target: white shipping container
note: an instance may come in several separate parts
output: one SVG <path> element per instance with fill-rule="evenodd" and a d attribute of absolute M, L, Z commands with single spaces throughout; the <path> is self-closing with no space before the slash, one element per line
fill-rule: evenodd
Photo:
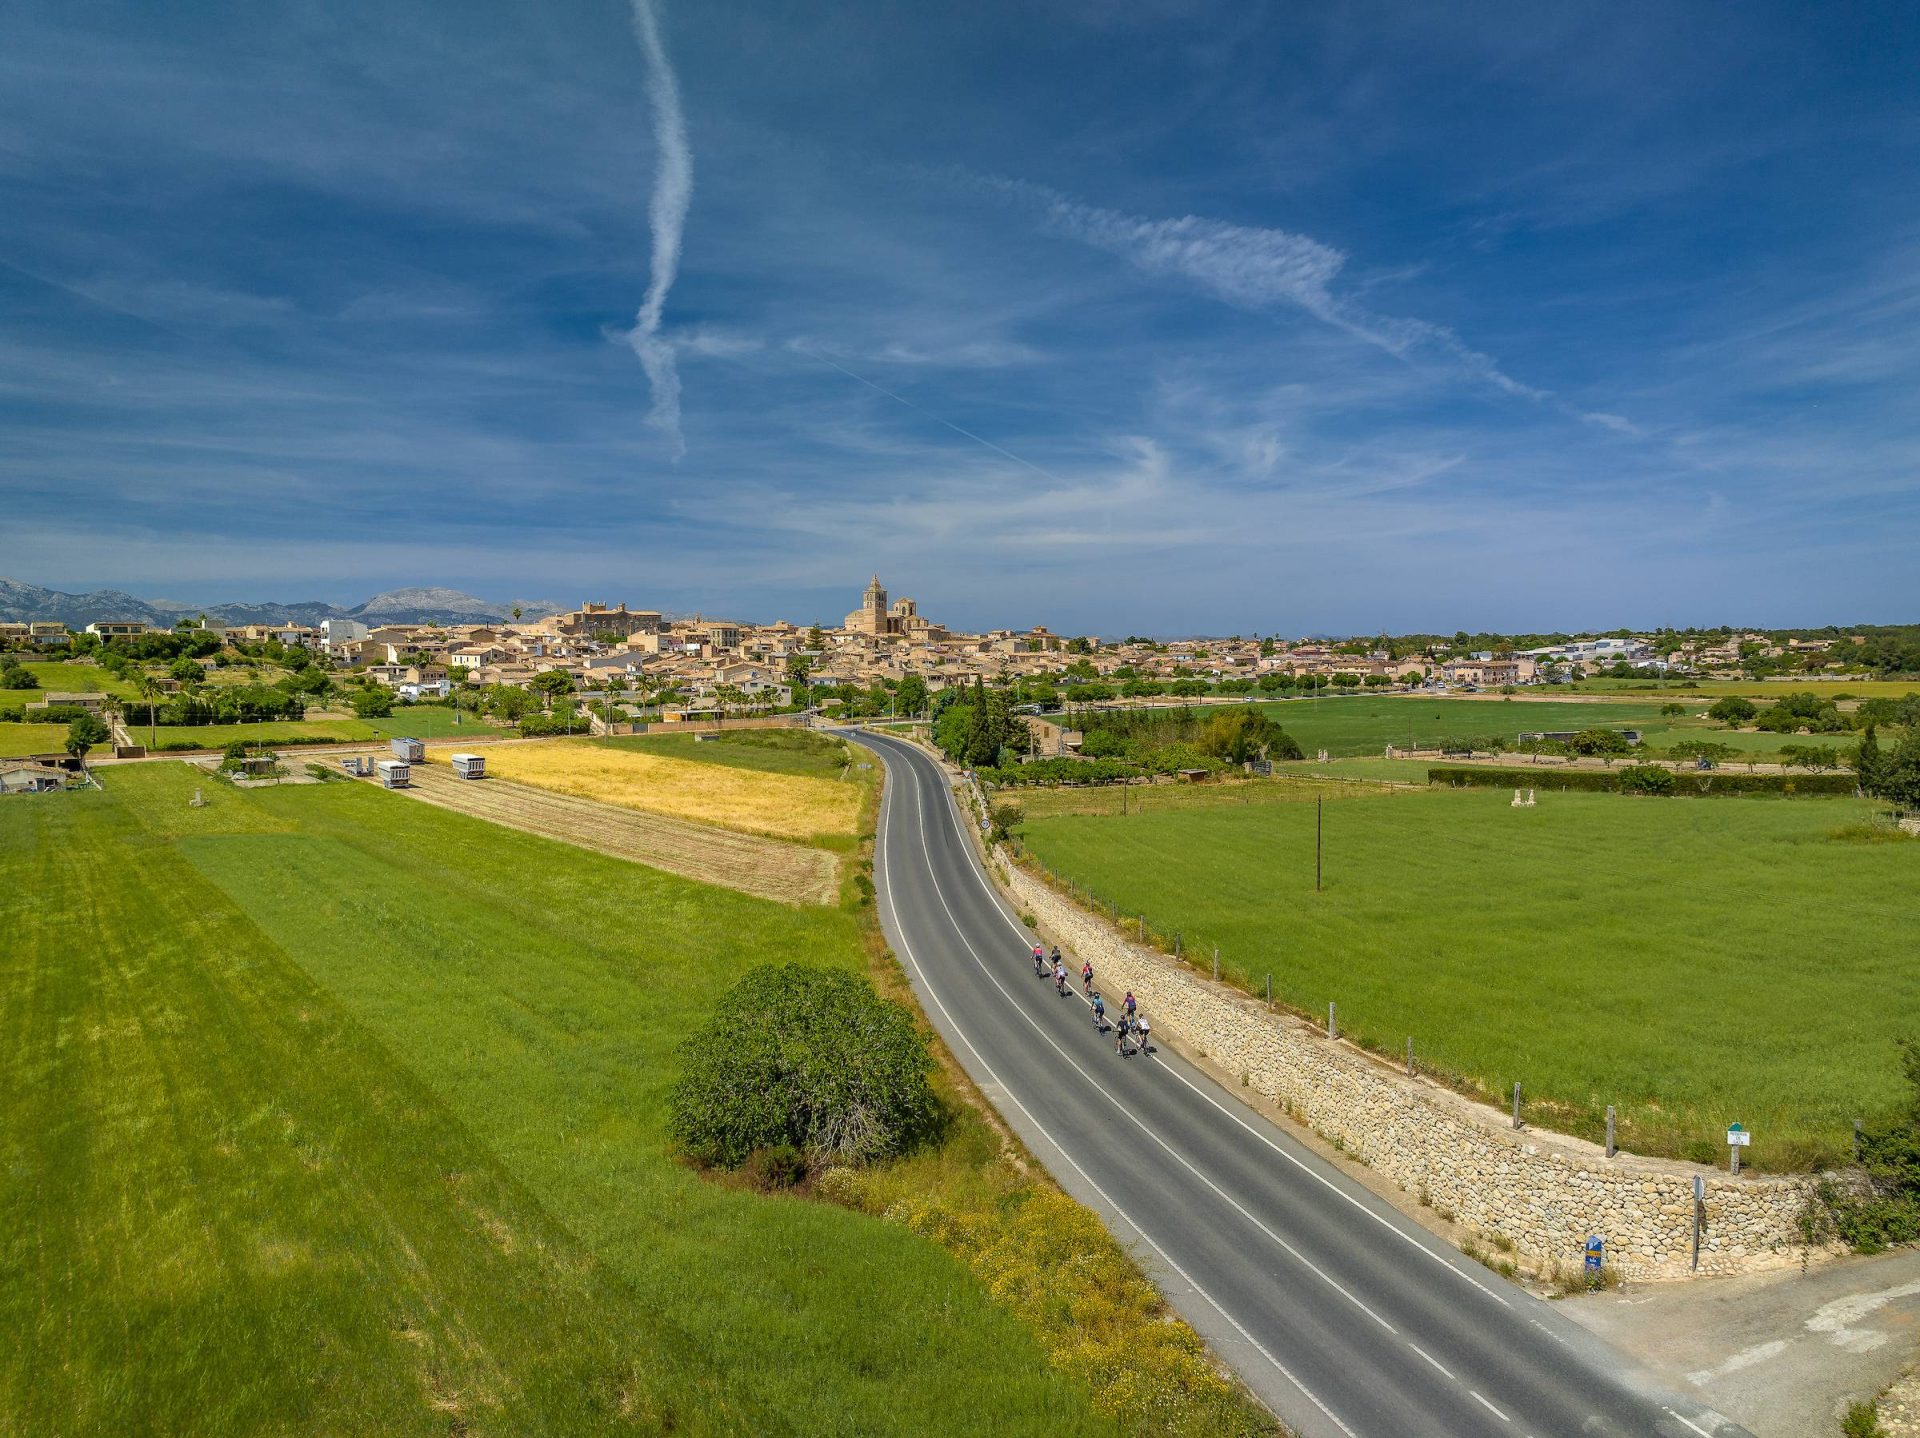
<path fill-rule="evenodd" d="M 410 787 L 410 766 L 405 762 L 398 760 L 380 760 L 377 766 L 383 786 L 390 789 Z"/>
<path fill-rule="evenodd" d="M 403 737 L 391 740 L 391 750 L 399 760 L 417 762 L 424 761 L 424 746 L 421 740 Z"/>
<path fill-rule="evenodd" d="M 451 756 L 451 765 L 456 776 L 463 779 L 479 779 L 485 777 L 485 761 L 483 756 L 469 753 L 459 753 Z"/>

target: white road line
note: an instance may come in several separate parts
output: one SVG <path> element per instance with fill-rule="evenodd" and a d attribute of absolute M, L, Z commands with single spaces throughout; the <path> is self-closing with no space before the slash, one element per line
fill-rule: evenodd
<path fill-rule="evenodd" d="M 1474 1398 L 1503 1422 L 1510 1422 L 1510 1418 L 1491 1402 L 1476 1390 L 1469 1390 L 1470 1395 Z"/>
<path fill-rule="evenodd" d="M 1208 1177 L 1106 1089 L 1036 1022 L 1015 997 L 1007 990 L 964 933 L 934 873 L 924 807 L 920 810 L 920 834 L 930 882 L 953 928 L 985 976 L 1029 1026 L 1100 1095 L 1105 1098 L 1156 1145 L 1295 1260 L 1391 1334 L 1399 1331 L 1344 1285 L 1313 1262 Z"/>
<path fill-rule="evenodd" d="M 1417 1345 L 1409 1343 L 1409 1347 L 1420 1357 L 1451 1381 L 1458 1381 L 1451 1372 L 1430 1355 Z"/>
<path fill-rule="evenodd" d="M 1504 1307 L 1512 1307 L 1508 1299 L 1411 1234 L 1359 1201 L 1279 1145 L 1274 1140 L 1175 1069 L 1163 1067 L 1164 1071 L 1289 1163 L 1452 1274 Z M 979 859 L 968 841 L 964 846 L 971 864 L 998 911 L 1025 946 L 1026 932 L 1008 912 L 996 887 L 979 871 Z M 947 800 L 957 822 L 965 826 L 950 789 L 942 780 L 941 787 L 947 791 Z"/>
<path fill-rule="evenodd" d="M 939 996 L 909 944 L 891 889 L 891 868 L 882 849 L 880 869 L 883 890 L 903 952 L 919 979 L 921 988 L 941 1012 L 952 1031 L 999 1090 L 1103 1202 L 1145 1241 L 1165 1265 L 1222 1316 L 1241 1337 L 1348 1438 L 1359 1436 L 1213 1296 L 1199 1284 L 1096 1182 L 1021 1101 L 974 1045 Z M 883 791 L 883 811 L 892 804 L 892 793 Z"/>
<path fill-rule="evenodd" d="M 1713 1438 L 1713 1434 L 1699 1426 L 1672 1408 L 1667 1406 L 1664 1411 L 1703 1438 Z"/>

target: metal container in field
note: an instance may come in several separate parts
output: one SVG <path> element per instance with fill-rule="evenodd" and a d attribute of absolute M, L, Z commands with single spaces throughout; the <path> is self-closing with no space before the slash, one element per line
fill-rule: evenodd
<path fill-rule="evenodd" d="M 424 743 L 418 739 L 401 737 L 392 739 L 390 743 L 391 750 L 399 760 L 411 762 L 424 762 Z"/>
<path fill-rule="evenodd" d="M 485 756 L 469 753 L 458 753 L 451 756 L 451 766 L 456 777 L 463 779 L 480 779 L 485 777 Z"/>
<path fill-rule="evenodd" d="M 408 763 L 400 760 L 389 759 L 379 761 L 377 767 L 382 784 L 389 789 L 405 788 L 410 787 L 410 767 Z"/>

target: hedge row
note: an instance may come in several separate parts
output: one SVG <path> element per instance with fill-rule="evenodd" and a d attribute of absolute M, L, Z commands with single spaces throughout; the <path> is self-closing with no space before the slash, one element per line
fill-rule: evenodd
<path fill-rule="evenodd" d="M 1622 772 L 1540 766 L 1497 768 L 1454 766 L 1428 766 L 1428 784 L 1461 787 L 1520 788 L 1623 793 Z M 1674 796 L 1800 795 L 1854 795 L 1857 780 L 1852 773 L 1808 774 L 1773 774 L 1733 773 L 1723 769 L 1710 772 L 1683 770 L 1674 775 Z"/>

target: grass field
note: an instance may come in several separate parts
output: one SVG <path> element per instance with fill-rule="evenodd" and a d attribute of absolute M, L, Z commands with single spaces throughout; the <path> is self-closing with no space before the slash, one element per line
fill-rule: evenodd
<path fill-rule="evenodd" d="M 869 763 L 865 756 L 851 757 L 845 742 L 830 735 L 798 728 L 724 732 L 703 740 L 693 735 L 660 734 L 595 740 L 596 744 L 612 749 L 735 767 L 754 771 L 838 779 L 850 763 Z"/>
<path fill-rule="evenodd" d="M 0 821 L 0 1009 L 0 1330 L 0 1432 L 45 1433 L 508 1435 L 602 1433 L 942 1434 L 955 1430 L 1056 1435 L 1141 1431 L 1093 1409 L 1087 1385 L 1048 1367 L 1045 1347 L 950 1254 L 900 1225 L 813 1201 L 762 1197 L 707 1181 L 668 1158 L 661 1117 L 678 1045 L 733 975 L 762 954 L 857 970 L 865 965 L 857 915 L 759 902 L 460 817 L 358 784 L 210 793 L 206 809 L 187 806 L 198 776 L 180 765 L 112 769 L 104 791 L 9 803 Z M 1064 1240 L 1049 1226 L 1031 1235 L 1036 1254 Z"/>
<path fill-rule="evenodd" d="M 1660 751 L 1691 738 L 1720 742 L 1763 761 L 1775 758 L 1782 743 L 1846 743 L 1849 736 L 1794 736 L 1729 730 L 1705 717 L 1706 700 L 1690 701 L 1686 715 L 1661 715 L 1662 704 L 1688 701 L 1672 696 L 1639 703 L 1631 700 L 1523 700 L 1443 698 L 1410 695 L 1307 699 L 1262 704 L 1310 756 L 1323 747 L 1331 757 L 1379 757 L 1389 742 L 1399 747 L 1431 747 L 1440 739 L 1500 736 L 1512 745 L 1520 732 L 1558 732 L 1600 727 L 1640 730 L 1650 751 Z"/>
<path fill-rule="evenodd" d="M 1663 680 L 1597 678 L 1577 681 L 1560 688 L 1592 694 L 1640 695 L 1656 691 L 1663 699 L 1682 700 L 1696 696 L 1709 700 L 1733 693 L 1770 701 L 1790 692 L 1808 691 L 1824 697 L 1897 698 L 1920 691 L 1920 680 L 1859 680 L 1809 679 L 1759 680 L 1737 679 Z"/>
<path fill-rule="evenodd" d="M 28 724 L 0 723 L 0 755 L 19 757 L 33 754 L 63 751 L 69 728 L 64 724 Z"/>
<path fill-rule="evenodd" d="M 1920 972 L 1912 963 L 1920 842 L 1861 842 L 1832 836 L 1871 813 L 1866 802 L 1838 799 L 1703 804 L 1568 793 L 1542 796 L 1536 809 L 1513 810 L 1503 791 L 1347 791 L 1325 806 L 1325 892 L 1314 893 L 1315 785 L 1229 785 L 1117 817 L 1111 794 L 1026 793 L 1025 843 L 1046 863 L 1201 952 L 1217 942 L 1232 974 L 1251 989 L 1271 971 L 1277 998 L 1318 1017 L 1336 1000 L 1345 1033 L 1394 1055 L 1412 1034 L 1423 1061 L 1496 1100 L 1520 1080 L 1537 1122 L 1592 1137 L 1600 1135 L 1605 1105 L 1617 1105 L 1623 1146 L 1642 1152 L 1725 1160 L 1720 1134 L 1735 1119 L 1756 1131 L 1750 1161 L 1790 1169 L 1847 1152 L 1852 1118 L 1887 1115 L 1902 1098 L 1894 1040 L 1920 1031 Z"/>
<path fill-rule="evenodd" d="M 121 680 L 94 664 L 70 664 L 65 662 L 24 660 L 21 665 L 38 680 L 40 688 L 36 690 L 0 690 L 0 704 L 23 698 L 33 700 L 45 697 L 45 691 L 77 693 L 108 693 L 131 696 L 137 692 L 133 685 Z"/>
<path fill-rule="evenodd" d="M 841 779 L 800 773 L 776 772 L 655 753 L 628 746 L 639 741 L 556 740 L 491 747 L 486 754 L 490 774 L 607 803 L 778 838 L 849 843 L 857 833 L 862 805 L 868 790 L 867 774 Z M 444 763 L 452 748 L 435 746 L 428 750 L 429 759 Z"/>
<path fill-rule="evenodd" d="M 289 745 L 372 741 L 378 737 L 369 721 L 350 719 L 289 720 L 193 726 L 127 725 L 129 735 L 139 744 L 147 744 L 150 732 L 154 737 L 153 748 L 158 752 L 197 749 L 220 749 L 234 740 L 250 744 Z"/>

